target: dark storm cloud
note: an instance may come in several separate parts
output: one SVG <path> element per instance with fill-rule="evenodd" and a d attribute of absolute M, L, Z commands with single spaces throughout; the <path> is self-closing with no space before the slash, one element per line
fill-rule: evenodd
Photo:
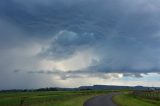
<path fill-rule="evenodd" d="M 83 50 L 92 49 L 94 53 L 98 58 L 98 59 L 85 69 L 81 69 L 90 73 L 107 72 L 131 73 L 136 74 L 135 76 L 139 77 L 140 73 L 159 72 L 160 66 L 160 19 L 160 13 L 159 15 L 160 8 L 159 1 L 151 0 L 140 0 L 136 1 L 130 0 L 33 0 L 0 0 L 0 48 L 2 51 L 0 55 L 1 60 L 0 61 L 1 72 L 4 76 L 5 71 L 19 69 L 20 64 L 25 67 L 27 62 L 28 67 L 29 67 L 28 63 L 35 63 L 34 57 L 32 57 L 25 52 L 25 55 L 22 55 L 28 44 L 31 48 L 33 42 L 43 43 L 42 44 L 50 39 L 52 39 L 47 47 L 43 47 L 40 53 L 36 54 L 42 58 L 54 60 L 64 60 L 69 58 L 74 55 L 78 51 L 83 53 Z M 43 71 L 39 72 L 43 74 Z M 18 48 L 24 48 L 22 49 L 17 49 Z M 4 79 L 1 77 L 2 81 Z M 30 60 L 27 59 L 30 57 Z"/>
<path fill-rule="evenodd" d="M 53 39 L 53 40 L 49 46 L 50 47 L 44 48 L 43 47 L 42 51 L 39 55 L 43 57 L 43 58 L 46 57 L 49 59 L 57 60 L 64 59 L 68 58 L 73 55 L 75 51 L 80 51 L 87 48 L 91 48 L 89 47 L 93 45 L 100 39 L 102 38 L 99 36 L 97 36 L 92 33 L 77 33 L 69 31 L 62 31 L 58 33 Z"/>
<path fill-rule="evenodd" d="M 87 0 L 89 1 L 81 1 L 80 5 L 76 3 L 78 2 L 73 2 L 69 5 L 65 5 L 63 2 L 59 3 L 64 7 L 58 6 L 56 12 L 59 14 L 54 16 L 59 17 L 57 21 L 58 25 L 61 25 L 60 28 L 61 29 L 69 30 L 61 34 L 55 39 L 52 42 L 49 47 L 42 52 L 45 56 L 49 56 L 51 60 L 52 59 L 65 59 L 73 55 L 74 52 L 89 48 L 93 48 L 95 53 L 99 57 L 99 61 L 94 64 L 94 63 L 88 68 L 85 70 L 92 70 L 101 72 L 105 71 L 106 72 L 127 72 L 138 73 L 159 72 L 159 68 L 160 60 L 159 56 L 160 52 L 160 48 L 158 47 L 160 39 L 159 36 L 159 17 L 160 17 L 157 13 L 160 7 L 155 4 L 158 2 L 145 1 L 141 0 L 140 2 L 131 2 L 131 3 L 127 0 L 118 1 L 116 0 L 107 0 L 93 1 Z M 89 38 L 84 37 L 83 33 L 88 33 L 85 35 L 92 33 L 95 39 L 91 36 L 87 37 Z M 61 22 L 65 24 L 62 25 Z M 53 10 L 57 7 L 54 7 Z"/>
<path fill-rule="evenodd" d="M 96 1 L 98 0 L 86 0 L 88 1 L 80 0 L 75 1 L 71 0 L 69 1 L 61 0 L 57 0 L 53 1 L 49 0 L 52 4 L 44 5 L 44 1 L 38 1 L 40 0 L 34 1 L 25 1 L 13 0 L 3 1 L 5 0 L 1 1 L 4 2 L 1 8 L 3 9 L 1 16 L 2 17 L 10 21 L 11 22 L 16 24 L 28 32 L 36 34 L 45 33 L 45 35 L 57 32 L 57 31 L 65 29 L 77 32 L 94 32 L 97 34 L 105 33 L 111 29 L 115 25 L 118 18 L 117 16 L 124 15 L 115 11 L 118 9 L 118 11 L 122 11 L 121 7 L 122 7 L 120 2 L 116 0 L 114 4 L 111 0 L 106 1 L 102 0 Z M 118 8 L 115 7 L 118 5 Z M 120 3 L 119 5 L 117 4 Z"/>

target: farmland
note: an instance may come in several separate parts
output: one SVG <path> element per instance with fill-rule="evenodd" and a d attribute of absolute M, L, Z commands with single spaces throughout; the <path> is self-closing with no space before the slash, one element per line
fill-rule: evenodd
<path fill-rule="evenodd" d="M 0 93 L 0 106 L 82 106 L 85 100 L 86 100 L 93 96 L 100 94 L 104 94 L 109 92 L 111 91 L 46 91 L 42 92 L 20 92 Z"/>
<path fill-rule="evenodd" d="M 134 95 L 139 97 L 151 99 L 156 100 L 160 100 L 160 91 L 156 90 L 158 91 L 134 91 L 133 94 Z"/>
<path fill-rule="evenodd" d="M 160 98 L 159 100 L 160 96 L 160 92 L 150 91 L 151 92 L 145 91 L 137 91 L 130 93 L 126 94 L 122 94 L 118 95 L 113 98 L 114 102 L 120 106 L 160 106 L 160 100 L 159 102 Z"/>
<path fill-rule="evenodd" d="M 83 91 L 38 91 L 20 92 L 1 92 L 0 95 L 0 106 L 83 106 L 83 103 L 88 99 L 94 96 L 102 94 L 106 94 L 111 92 L 113 91 L 107 90 L 85 90 Z M 129 90 L 118 90 L 119 93 L 119 91 L 122 92 L 114 97 L 113 98 L 114 102 L 120 106 L 160 106 L 159 96 L 160 94 L 159 92 L 151 92 L 139 91 L 133 92 Z"/>

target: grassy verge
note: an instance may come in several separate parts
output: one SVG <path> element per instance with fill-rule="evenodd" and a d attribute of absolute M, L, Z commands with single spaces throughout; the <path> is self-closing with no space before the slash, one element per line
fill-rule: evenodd
<path fill-rule="evenodd" d="M 33 92 L 11 93 L 0 93 L 0 106 L 83 106 L 84 101 L 85 101 L 90 98 L 96 95 L 109 93 L 111 91 L 55 91 L 57 92 L 51 91 L 53 92 Z M 23 98 L 25 98 L 22 105 L 20 105 Z"/>
<path fill-rule="evenodd" d="M 96 95 L 87 95 L 85 96 L 81 96 L 69 99 L 68 99 L 64 101 L 60 101 L 62 100 L 56 101 L 46 102 L 41 104 L 31 105 L 32 106 L 83 106 L 83 103 L 88 99 Z"/>
<path fill-rule="evenodd" d="M 114 97 L 113 96 L 113 101 L 120 106 L 160 106 L 160 102 L 158 101 L 151 100 L 147 99 L 143 99 L 138 97 L 136 97 L 130 94 L 121 94 L 119 95 L 118 95 Z"/>

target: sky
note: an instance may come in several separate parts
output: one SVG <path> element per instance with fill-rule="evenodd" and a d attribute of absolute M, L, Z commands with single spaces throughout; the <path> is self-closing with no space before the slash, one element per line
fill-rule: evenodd
<path fill-rule="evenodd" d="M 144 86 L 160 86 L 160 9 L 160 0 L 78 0 L 0 0 L 0 89 L 27 89 L 47 87 L 75 87 L 87 85 L 120 85 L 135 86 L 139 85 Z"/>

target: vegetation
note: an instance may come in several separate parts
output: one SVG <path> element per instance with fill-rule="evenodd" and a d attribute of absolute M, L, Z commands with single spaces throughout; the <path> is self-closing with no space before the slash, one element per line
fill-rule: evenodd
<path fill-rule="evenodd" d="M 139 90 L 135 91 L 134 90 L 133 95 L 134 95 L 138 97 L 146 98 L 154 100 L 160 100 L 160 91 L 158 90 L 152 90 L 148 91 L 150 90 L 146 91 L 137 91 Z"/>
<path fill-rule="evenodd" d="M 84 101 L 85 101 L 91 97 L 96 95 L 101 94 L 107 93 L 110 91 L 46 91 L 42 92 L 43 91 L 39 92 L 10 92 L 0 93 L 0 106 L 83 106 Z"/>
<path fill-rule="evenodd" d="M 120 106 L 160 106 L 160 101 L 153 100 L 151 99 L 147 99 L 135 96 L 132 94 L 121 94 L 119 95 L 118 95 L 114 97 L 113 96 L 113 101 Z"/>

